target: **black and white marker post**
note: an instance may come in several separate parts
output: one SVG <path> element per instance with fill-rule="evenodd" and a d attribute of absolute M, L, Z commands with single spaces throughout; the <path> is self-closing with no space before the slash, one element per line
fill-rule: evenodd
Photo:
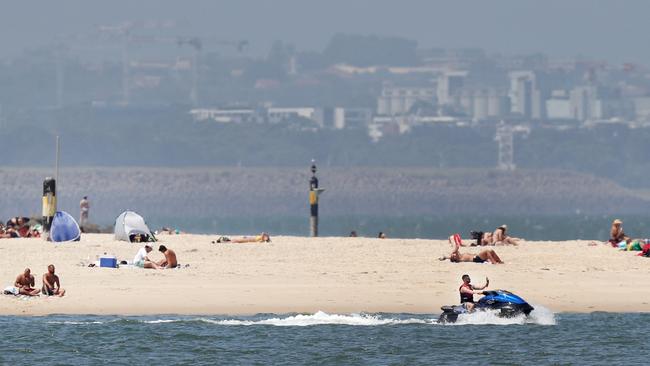
<path fill-rule="evenodd" d="M 318 207 L 319 195 L 325 190 L 318 187 L 318 180 L 316 176 L 317 169 L 313 158 L 311 168 L 312 176 L 310 180 L 310 190 L 309 194 L 310 212 L 310 234 L 313 238 L 318 236 Z"/>

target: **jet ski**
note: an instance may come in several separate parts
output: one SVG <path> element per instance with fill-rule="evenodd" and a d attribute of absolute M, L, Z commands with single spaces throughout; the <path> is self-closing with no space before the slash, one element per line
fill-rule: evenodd
<path fill-rule="evenodd" d="M 501 317 L 515 317 L 522 314 L 527 316 L 535 309 L 523 299 L 517 295 L 505 290 L 490 290 L 482 292 L 484 296 L 475 303 L 474 312 L 479 311 L 497 311 L 497 315 Z M 441 309 L 443 312 L 438 319 L 438 323 L 454 323 L 460 314 L 468 313 L 467 309 L 462 305 L 456 305 L 454 306 L 442 306 Z"/>

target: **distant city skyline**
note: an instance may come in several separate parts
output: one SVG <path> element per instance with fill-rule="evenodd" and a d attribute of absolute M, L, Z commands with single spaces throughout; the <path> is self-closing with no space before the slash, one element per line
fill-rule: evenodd
<path fill-rule="evenodd" d="M 650 2 L 639 0 L 621 2 L 598 0 L 563 0 L 535 1 L 504 0 L 495 2 L 415 0 L 406 1 L 362 0 L 353 1 L 333 0 L 322 2 L 293 0 L 265 1 L 193 1 L 189 3 L 166 0 L 91 2 L 76 0 L 68 0 L 55 3 L 47 1 L 24 3 L 4 3 L 0 15 L 0 58 L 14 57 L 24 50 L 52 44 L 58 35 L 82 33 L 101 25 L 116 24 L 132 20 L 157 21 L 175 20 L 179 25 L 178 32 L 185 35 L 216 36 L 225 40 L 250 39 L 250 55 L 266 55 L 273 41 L 280 40 L 294 44 L 300 50 L 321 50 L 335 33 L 372 34 L 402 37 L 418 41 L 420 48 L 437 47 L 459 48 L 470 47 L 482 48 L 491 53 L 519 54 L 541 52 L 553 57 L 572 57 L 581 56 L 600 59 L 615 63 L 632 62 L 650 64 L 650 50 L 645 45 L 648 26 L 644 19 L 650 11 Z"/>

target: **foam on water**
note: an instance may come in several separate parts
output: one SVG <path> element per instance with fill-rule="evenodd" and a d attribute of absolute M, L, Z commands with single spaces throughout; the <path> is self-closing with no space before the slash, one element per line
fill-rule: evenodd
<path fill-rule="evenodd" d="M 94 325 L 115 322 L 131 322 L 147 324 L 158 324 L 192 322 L 197 322 L 225 326 L 259 326 L 298 327 L 325 325 L 370 326 L 382 326 L 416 324 L 422 324 L 437 325 L 437 316 L 427 317 L 399 317 L 377 314 L 329 314 L 321 311 L 312 314 L 303 314 L 280 316 L 272 316 L 264 318 L 224 319 L 202 317 L 198 318 L 171 318 L 151 319 L 121 318 L 108 320 L 50 321 L 46 323 L 52 324 L 75 325 Z M 527 317 L 523 315 L 517 317 L 507 318 L 498 317 L 497 312 L 488 312 L 482 311 L 469 314 L 461 314 L 458 318 L 457 322 L 449 325 L 512 325 L 523 324 L 556 325 L 554 313 L 542 306 L 535 305 L 535 310 Z"/>
<path fill-rule="evenodd" d="M 224 320 L 200 319 L 205 322 L 219 325 L 238 326 L 264 325 L 281 326 L 303 326 L 326 325 L 374 326 L 385 325 L 418 324 L 424 324 L 431 323 L 431 320 L 412 318 L 405 319 L 391 318 L 384 318 L 378 315 L 362 314 L 351 314 L 347 315 L 333 314 L 328 314 L 319 310 L 316 314 L 300 314 L 292 316 L 255 320 L 244 320 L 232 319 Z"/>
<path fill-rule="evenodd" d="M 555 317 L 552 311 L 540 305 L 533 305 L 535 309 L 527 316 L 522 314 L 519 316 L 506 318 L 498 316 L 498 311 L 479 311 L 469 314 L 460 314 L 456 323 L 450 324 L 451 325 L 521 325 L 526 324 L 549 325 L 556 325 Z"/>

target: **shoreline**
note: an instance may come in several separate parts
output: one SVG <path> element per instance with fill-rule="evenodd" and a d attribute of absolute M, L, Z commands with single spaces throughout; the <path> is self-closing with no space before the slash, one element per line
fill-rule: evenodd
<path fill-rule="evenodd" d="M 486 275 L 490 278 L 490 289 L 508 289 L 521 296 L 532 304 L 542 306 L 555 313 L 585 313 L 598 312 L 639 313 L 650 312 L 650 292 L 641 291 L 650 272 L 649 259 L 636 256 L 637 252 L 621 252 L 606 246 L 587 246 L 590 241 L 526 242 L 517 247 L 492 247 L 507 264 L 501 265 L 441 262 L 436 259 L 450 251 L 448 242 L 442 240 L 327 237 L 316 238 L 277 236 L 269 244 L 211 244 L 216 235 L 162 235 L 159 242 L 176 251 L 180 265 L 190 264 L 189 268 L 157 271 L 134 268 L 88 268 L 88 263 L 104 253 L 117 255 L 118 259 L 131 261 L 139 248 L 136 244 L 113 241 L 113 234 L 84 234 L 80 242 L 54 245 L 39 239 L 1 239 L 0 284 L 7 287 L 26 266 L 31 267 L 38 288 L 46 266 L 53 262 L 67 294 L 62 298 L 37 298 L 25 300 L 7 295 L 0 300 L 0 315 L 5 316 L 249 316 L 267 313 L 280 314 L 325 312 L 329 314 L 384 313 L 440 314 L 440 306 L 458 303 L 458 289 L 461 274 L 469 273 L 476 285 L 482 285 Z M 480 248 L 462 247 L 461 252 L 476 253 Z M 150 255 L 156 260 L 162 257 L 155 249 Z"/>

